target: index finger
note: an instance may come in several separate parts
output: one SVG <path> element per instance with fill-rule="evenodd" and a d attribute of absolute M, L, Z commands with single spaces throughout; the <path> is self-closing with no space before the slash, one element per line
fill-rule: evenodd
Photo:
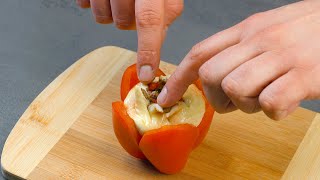
<path fill-rule="evenodd" d="M 164 0 L 136 0 L 135 5 L 136 24 L 137 28 L 138 38 L 138 44 L 137 69 L 139 80 L 143 82 L 148 82 L 152 81 L 154 77 L 154 73 L 158 69 L 160 61 L 160 51 L 162 42 L 164 27 Z"/>
<path fill-rule="evenodd" d="M 223 50 L 240 42 L 240 29 L 237 25 L 232 27 L 214 35 L 203 41 L 194 46 L 191 50 L 186 56 L 169 79 L 159 96 L 157 100 L 158 104 L 164 107 L 168 107 L 173 105 L 179 100 L 180 100 L 186 90 L 187 90 L 188 86 L 199 78 L 198 72 L 202 64 L 203 64 L 211 58 Z"/>

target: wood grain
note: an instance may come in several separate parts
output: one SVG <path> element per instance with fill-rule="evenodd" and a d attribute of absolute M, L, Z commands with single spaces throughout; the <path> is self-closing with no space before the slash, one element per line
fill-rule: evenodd
<path fill-rule="evenodd" d="M 305 137 L 299 147 L 291 162 L 286 171 L 282 179 L 296 180 L 305 179 L 320 179 L 320 114 L 318 114 L 311 125 Z"/>
<path fill-rule="evenodd" d="M 161 174 L 152 167 L 148 162 L 135 159 L 126 153 L 119 144 L 113 132 L 111 116 L 111 102 L 120 100 L 119 91 L 120 82 L 124 69 L 135 61 L 135 53 L 115 47 L 104 47 L 92 52 L 78 61 L 52 83 L 39 95 L 22 116 L 8 138 L 4 147 L 1 164 L 6 175 L 12 174 L 17 177 L 32 179 L 156 179 L 181 179 L 185 178 L 204 179 L 280 179 L 316 115 L 315 112 L 300 108 L 286 119 L 278 122 L 269 119 L 261 113 L 250 115 L 245 114 L 239 111 L 223 115 L 215 114 L 212 126 L 204 142 L 191 155 L 185 168 L 181 173 L 170 176 Z M 161 67 L 165 72 L 170 73 L 174 70 L 175 66 L 162 62 Z"/>
<path fill-rule="evenodd" d="M 1 163 L 3 168 L 10 172 L 15 172 L 14 174 L 25 179 L 36 166 L 65 133 L 88 105 L 90 104 L 109 82 L 114 75 L 118 72 L 117 70 L 126 63 L 128 58 L 132 58 L 134 54 L 128 51 L 124 51 L 115 47 L 99 49 L 87 55 L 74 64 L 47 87 L 32 103 L 22 116 L 12 131 L 6 142 L 3 150 L 2 161 Z M 108 61 L 101 61 L 107 53 L 108 55 Z"/>

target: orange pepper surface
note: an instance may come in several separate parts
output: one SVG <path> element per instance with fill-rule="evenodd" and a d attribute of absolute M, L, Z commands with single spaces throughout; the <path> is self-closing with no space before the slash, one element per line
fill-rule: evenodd
<path fill-rule="evenodd" d="M 141 135 L 138 131 L 134 122 L 127 113 L 126 108 L 123 102 L 129 92 L 139 81 L 137 76 L 136 65 L 134 64 L 127 68 L 123 75 L 121 85 L 121 101 L 115 102 L 112 103 L 113 125 L 115 134 L 122 147 L 131 155 L 140 159 L 147 159 L 161 172 L 167 174 L 174 174 L 180 172 L 184 167 L 187 162 L 189 154 L 203 141 L 210 127 L 213 118 L 214 110 L 205 98 L 206 109 L 201 122 L 197 127 L 193 125 L 187 124 L 170 125 L 162 126 L 161 128 L 148 131 Z M 198 79 L 194 84 L 203 92 L 201 84 Z M 156 76 L 165 75 L 161 70 L 157 70 Z"/>

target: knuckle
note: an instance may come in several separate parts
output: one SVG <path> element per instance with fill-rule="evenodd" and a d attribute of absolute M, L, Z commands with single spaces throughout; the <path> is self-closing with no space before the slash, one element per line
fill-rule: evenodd
<path fill-rule="evenodd" d="M 200 60 L 204 58 L 204 54 L 206 53 L 203 53 L 203 43 L 201 42 L 199 43 L 198 43 L 192 47 L 189 53 L 190 60 L 191 60 L 195 61 Z"/>
<path fill-rule="evenodd" d="M 237 82 L 233 79 L 231 77 L 227 77 L 223 79 L 221 83 L 221 86 L 223 90 L 227 95 L 235 98 L 239 98 L 239 86 Z"/>
<path fill-rule="evenodd" d="M 114 20 L 114 22 L 118 28 L 124 28 L 129 27 L 133 24 L 133 20 L 130 16 L 120 15 L 121 16 L 117 16 Z"/>
<path fill-rule="evenodd" d="M 199 77 L 201 81 L 204 86 L 211 87 L 220 88 L 221 84 L 221 80 L 218 76 L 214 74 L 214 70 L 210 68 L 210 66 L 206 64 L 205 64 L 201 66 L 198 72 L 199 76 Z"/>
<path fill-rule="evenodd" d="M 280 45 L 286 36 L 282 32 L 283 29 L 281 25 L 274 25 L 260 31 L 254 35 L 253 36 L 251 40 L 254 45 L 255 43 L 256 48 L 262 51 L 266 50 L 273 49 L 273 47 Z"/>
<path fill-rule="evenodd" d="M 183 4 L 184 3 L 179 3 L 177 4 L 171 4 L 167 5 L 169 6 L 169 10 L 168 14 L 169 13 L 171 17 L 176 17 L 180 15 L 181 15 L 182 12 L 184 7 Z"/>
<path fill-rule="evenodd" d="M 239 44 L 241 45 L 245 45 L 243 46 L 250 44 L 254 50 L 258 53 L 258 52 L 260 53 L 265 52 L 268 48 L 268 42 L 264 39 L 266 39 L 263 33 L 259 32 L 261 33 L 258 33 L 247 39 L 247 41 L 244 41 Z"/>
<path fill-rule="evenodd" d="M 202 83 L 206 86 L 210 85 L 215 84 L 213 79 L 211 75 L 211 71 L 210 71 L 209 67 L 204 64 L 204 65 L 200 67 L 199 72 L 199 77 Z"/>
<path fill-rule="evenodd" d="M 259 13 L 257 13 L 250 16 L 240 23 L 239 24 L 242 29 L 242 34 L 241 32 L 240 38 L 241 40 L 245 40 L 252 36 L 252 35 L 256 34 L 257 30 L 260 26 L 261 28 L 262 23 L 266 17 L 265 13 L 263 12 Z"/>
<path fill-rule="evenodd" d="M 151 9 L 146 10 L 142 11 L 136 13 L 136 17 L 137 25 L 143 28 L 146 28 L 161 25 L 161 18 L 160 14 L 155 11 Z"/>
<path fill-rule="evenodd" d="M 183 11 L 184 7 L 183 3 L 181 4 L 179 4 L 175 6 L 174 7 L 172 12 L 175 14 L 176 14 L 176 16 L 182 15 L 181 14 Z"/>
<path fill-rule="evenodd" d="M 286 37 L 282 35 L 285 35 L 283 34 L 282 33 L 282 29 L 283 29 L 282 25 L 273 25 L 269 27 L 260 32 L 262 37 L 263 37 L 264 40 L 268 42 L 275 43 L 280 40 L 280 37 Z"/>
<path fill-rule="evenodd" d="M 273 112 L 280 109 L 279 106 L 280 104 L 279 103 L 274 96 L 271 96 L 267 94 L 261 94 L 259 97 L 259 101 L 260 105 L 264 110 L 269 112 Z"/>
<path fill-rule="evenodd" d="M 139 50 L 138 53 L 138 60 L 140 64 L 150 64 L 150 63 L 155 61 L 155 60 L 158 56 L 158 55 L 157 51 L 153 50 Z"/>
<path fill-rule="evenodd" d="M 250 16 L 244 20 L 245 27 L 246 26 L 253 26 L 257 24 L 257 22 L 263 19 L 265 18 L 263 17 L 265 17 L 263 12 L 259 12 L 261 13 L 256 13 Z"/>

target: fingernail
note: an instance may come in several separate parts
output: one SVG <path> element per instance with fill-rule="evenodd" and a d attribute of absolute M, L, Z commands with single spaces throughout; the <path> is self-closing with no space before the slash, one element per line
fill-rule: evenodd
<path fill-rule="evenodd" d="M 275 112 L 276 121 L 277 120 L 278 120 L 282 119 L 286 117 L 288 113 L 289 112 L 285 110 L 283 111 L 279 111 Z"/>
<path fill-rule="evenodd" d="M 152 67 L 149 65 L 144 65 L 140 67 L 139 76 L 139 80 L 142 82 L 151 82 L 154 78 L 154 73 Z"/>
<path fill-rule="evenodd" d="M 161 105 L 164 103 L 167 97 L 167 89 L 168 88 L 164 87 L 159 95 L 157 99 L 157 103 Z"/>

